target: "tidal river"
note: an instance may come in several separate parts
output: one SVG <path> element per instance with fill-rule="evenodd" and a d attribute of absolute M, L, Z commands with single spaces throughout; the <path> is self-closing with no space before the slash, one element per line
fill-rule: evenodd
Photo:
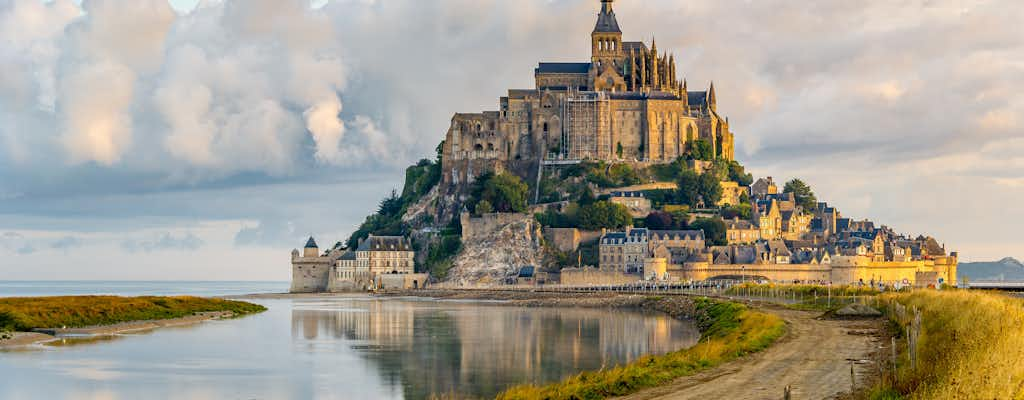
<path fill-rule="evenodd" d="M 693 345 L 700 337 L 694 325 L 659 314 L 622 310 L 557 308 L 524 308 L 477 301 L 445 301 L 411 298 L 384 299 L 367 297 L 254 300 L 270 308 L 267 312 L 255 316 L 101 339 L 75 339 L 16 351 L 0 352 L 0 399 L 424 399 L 436 394 L 456 394 L 462 397 L 489 398 L 513 384 L 554 382 L 583 370 L 593 370 L 624 363 L 646 354 L 663 353 Z"/>

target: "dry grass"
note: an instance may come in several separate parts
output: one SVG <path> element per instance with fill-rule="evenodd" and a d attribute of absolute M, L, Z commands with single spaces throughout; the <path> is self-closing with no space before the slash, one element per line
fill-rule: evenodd
<path fill-rule="evenodd" d="M 748 309 L 741 304 L 699 299 L 697 303 L 698 323 L 703 333 L 700 343 L 693 347 L 660 356 L 646 356 L 626 365 L 595 372 L 585 372 L 560 382 L 544 386 L 525 385 L 514 387 L 500 394 L 497 398 L 502 400 L 567 399 L 600 399 L 633 393 L 642 389 L 666 383 L 678 377 L 690 375 L 744 355 L 766 348 L 785 332 L 785 323 L 777 316 Z"/>
<path fill-rule="evenodd" d="M 829 295 L 837 297 L 846 296 L 870 296 L 880 294 L 878 290 L 867 286 L 845 285 L 834 285 L 830 287 L 822 285 L 788 284 L 777 284 L 771 283 L 767 284 L 747 283 L 733 286 L 726 290 L 726 294 L 738 295 L 747 294 L 754 294 L 775 293 L 779 296 L 783 296 L 794 293 L 798 296 L 811 297 L 811 296 L 824 297 Z"/>
<path fill-rule="evenodd" d="M 870 396 L 874 399 L 1024 399 L 1024 301 L 997 293 L 961 291 L 916 291 L 909 293 L 886 294 L 881 298 L 886 301 L 896 301 L 908 307 L 915 307 L 922 312 L 922 325 L 916 371 L 911 370 L 906 353 L 899 363 L 897 383 L 887 382 L 874 389 Z"/>
<path fill-rule="evenodd" d="M 241 315 L 265 311 L 263 306 L 246 302 L 209 298 L 187 297 L 126 297 L 104 296 L 70 296 L 64 297 L 0 298 L 0 330 L 11 330 L 26 331 L 35 328 L 81 327 L 113 324 L 134 321 L 167 319 L 183 317 L 199 312 L 230 311 L 237 315 Z"/>

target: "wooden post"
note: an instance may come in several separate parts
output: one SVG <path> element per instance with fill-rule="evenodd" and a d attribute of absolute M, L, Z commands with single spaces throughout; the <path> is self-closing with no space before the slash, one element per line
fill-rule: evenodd
<path fill-rule="evenodd" d="M 897 373 L 897 345 L 896 338 L 892 336 L 891 341 L 892 353 L 891 357 L 891 361 L 893 372 L 893 378 L 892 383 L 895 385 L 897 381 L 898 374 Z"/>
<path fill-rule="evenodd" d="M 787 385 L 784 389 L 784 400 L 791 400 L 791 396 L 792 390 L 791 385 Z"/>
<path fill-rule="evenodd" d="M 854 393 L 856 388 L 855 385 L 855 376 L 854 361 L 851 361 L 850 366 L 851 386 L 851 393 Z"/>

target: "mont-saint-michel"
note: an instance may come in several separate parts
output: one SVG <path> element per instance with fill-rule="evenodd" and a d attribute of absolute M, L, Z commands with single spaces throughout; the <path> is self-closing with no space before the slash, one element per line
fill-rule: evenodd
<path fill-rule="evenodd" d="M 1014 201 L 1024 197 L 1024 37 L 1018 32 L 1024 9 L 1011 0 L 963 0 L 824 2 L 669 0 L 0 0 L 0 399 L 243 399 L 392 400 L 1024 399 L 1024 271 L 1018 226 L 1024 212 Z"/>
<path fill-rule="evenodd" d="M 561 285 L 578 286 L 730 280 L 886 287 L 934 287 L 957 284 L 957 254 L 932 236 L 903 233 L 881 223 L 844 215 L 839 207 L 817 199 L 810 186 L 798 179 L 777 183 L 771 176 L 754 179 L 735 158 L 735 136 L 726 111 L 719 108 L 714 83 L 705 88 L 692 88 L 674 54 L 659 51 L 656 40 L 627 41 L 614 11 L 614 0 L 603 0 L 588 41 L 581 31 L 579 45 L 589 44 L 591 56 L 586 62 L 540 62 L 533 72 L 535 84 L 532 89 L 509 89 L 493 111 L 455 114 L 433 161 L 426 159 L 408 169 L 404 189 L 381 202 L 378 212 L 368 218 L 349 239 L 321 250 L 312 236 L 301 250 L 292 251 L 292 293 L 410 289 L 425 287 L 498 287 L 506 285 Z"/>

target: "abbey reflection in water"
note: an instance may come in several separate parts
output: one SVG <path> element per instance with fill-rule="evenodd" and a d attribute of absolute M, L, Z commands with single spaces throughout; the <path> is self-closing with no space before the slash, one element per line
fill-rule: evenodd
<path fill-rule="evenodd" d="M 354 300 L 339 306 L 334 303 L 296 302 L 292 312 L 292 340 L 307 346 L 308 351 L 317 351 L 317 345 L 334 345 L 341 339 L 358 342 L 352 349 L 378 369 L 384 380 L 401 386 L 406 399 L 426 398 L 431 394 L 454 392 L 465 395 L 488 397 L 511 385 L 532 382 L 552 382 L 583 370 L 593 370 L 628 362 L 644 354 L 659 354 L 691 346 L 698 340 L 699 334 L 694 326 L 665 316 L 601 309 L 526 308 L 482 303 L 367 300 Z"/>

